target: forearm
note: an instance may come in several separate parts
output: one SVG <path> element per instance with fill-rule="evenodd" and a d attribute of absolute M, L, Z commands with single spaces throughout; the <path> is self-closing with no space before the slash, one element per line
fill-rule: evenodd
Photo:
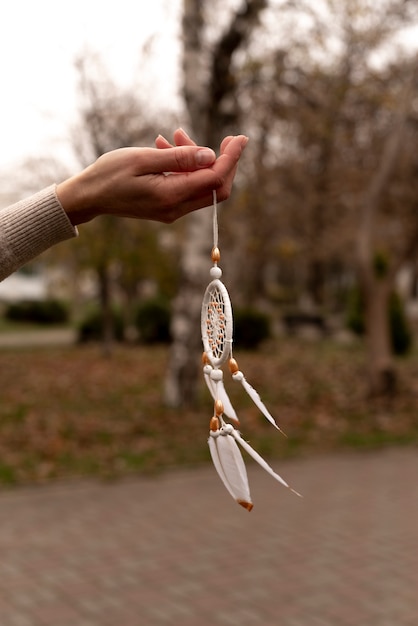
<path fill-rule="evenodd" d="M 55 184 L 28 198 L 6 208 L 0 211 L 0 281 L 19 268 L 55 244 L 77 235 L 77 230 L 72 226 L 57 197 Z"/>
<path fill-rule="evenodd" d="M 53 245 L 77 235 L 76 225 L 106 214 L 139 219 L 147 219 L 170 223 L 188 213 L 209 206 L 212 202 L 215 189 L 219 203 L 229 197 L 240 155 L 248 140 L 245 136 L 226 137 L 222 142 L 218 159 L 213 149 L 197 146 L 183 131 L 179 130 L 174 134 L 177 143 L 174 147 L 161 137 L 157 140 L 158 148 L 122 148 L 104 154 L 82 172 L 27 199 L 0 211 L 0 281 Z M 175 176 L 166 176 L 166 172 L 175 173 Z"/>

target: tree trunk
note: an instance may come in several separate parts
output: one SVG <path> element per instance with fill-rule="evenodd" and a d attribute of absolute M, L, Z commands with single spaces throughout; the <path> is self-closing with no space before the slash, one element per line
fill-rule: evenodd
<path fill-rule="evenodd" d="M 389 396 L 396 394 L 397 378 L 392 353 L 389 319 L 389 308 L 390 286 L 387 281 L 378 280 L 374 285 L 365 295 L 365 319 L 367 343 L 367 354 L 369 385 L 369 393 L 370 397 Z"/>
<path fill-rule="evenodd" d="M 97 270 L 98 275 L 99 287 L 100 308 L 102 319 L 102 349 L 104 356 L 108 357 L 111 356 L 114 340 L 114 333 L 112 313 L 111 281 L 109 267 L 105 261 Z"/>
<path fill-rule="evenodd" d="M 211 266 L 210 255 L 212 230 L 211 225 L 212 212 L 204 209 L 188 216 L 188 224 L 187 237 L 183 247 L 181 287 L 173 304 L 172 329 L 173 342 L 170 353 L 170 361 L 165 380 L 165 400 L 168 406 L 175 407 L 193 405 L 196 399 L 197 389 L 197 377 L 199 369 L 199 350 L 202 351 L 200 333 L 200 319 L 201 303 L 205 286 L 205 279 L 208 283 L 209 271 Z"/>
<path fill-rule="evenodd" d="M 415 77 L 415 66 L 399 99 L 399 107 L 395 113 L 392 129 L 387 135 L 381 154 L 380 161 L 364 195 L 358 242 L 358 256 L 360 276 L 366 307 L 366 328 L 368 351 L 369 391 L 371 396 L 392 395 L 396 392 L 396 374 L 393 362 L 389 324 L 389 299 L 396 275 L 394 263 L 387 259 L 384 267 L 376 268 L 376 253 L 375 234 L 377 229 L 379 213 L 387 190 L 395 171 L 401 152 L 407 117 L 411 102 Z"/>
<path fill-rule="evenodd" d="M 224 134 L 232 134 L 238 131 L 238 111 L 235 97 L 236 81 L 231 68 L 233 54 L 244 45 L 258 20 L 259 13 L 266 5 L 266 0 L 247 0 L 243 2 L 241 8 L 233 14 L 229 26 L 212 49 L 205 43 L 204 3 L 200 0 L 183 0 L 183 69 L 184 77 L 183 92 L 189 115 L 192 134 L 198 143 L 216 148 Z M 212 239 L 211 212 L 204 209 L 186 217 L 188 223 L 181 261 L 182 280 L 180 289 L 174 304 L 172 328 L 173 341 L 165 383 L 165 401 L 169 406 L 176 407 L 193 403 L 196 397 L 199 366 L 199 355 L 202 350 L 200 334 L 200 318 L 201 302 L 206 285 L 209 281 L 210 255 Z"/>

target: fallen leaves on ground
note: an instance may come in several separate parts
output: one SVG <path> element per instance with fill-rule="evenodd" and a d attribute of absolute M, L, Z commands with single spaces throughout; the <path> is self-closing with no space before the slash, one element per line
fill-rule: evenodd
<path fill-rule="evenodd" d="M 212 402 L 201 379 L 199 356 L 196 360 L 196 371 L 201 387 L 198 405 L 195 409 L 175 410 L 163 406 L 163 387 L 169 352 L 165 347 L 118 346 L 111 357 L 105 358 L 98 346 L 76 346 L 63 348 L 9 350 L 0 352 L 1 395 L 0 414 L 0 484 L 24 483 L 86 475 L 113 477 L 136 471 L 147 472 L 182 464 L 192 465 L 210 460 L 207 445 L 208 424 L 212 413 Z M 264 419 L 240 386 L 233 382 L 225 371 L 225 384 L 240 418 L 242 434 L 261 454 L 270 457 L 316 452 L 344 445 L 375 445 L 418 441 L 418 359 L 415 354 L 399 363 L 401 391 L 395 400 L 371 404 L 366 397 L 364 359 L 361 345 L 339 346 L 328 341 L 312 343 L 294 340 L 279 340 L 257 352 L 235 354 L 247 379 L 257 390 L 288 438 L 281 437 Z"/>

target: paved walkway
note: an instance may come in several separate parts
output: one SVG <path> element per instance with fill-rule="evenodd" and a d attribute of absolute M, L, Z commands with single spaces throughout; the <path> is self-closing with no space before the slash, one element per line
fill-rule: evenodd
<path fill-rule="evenodd" d="M 250 513 L 236 505 L 224 489 L 212 467 L 106 484 L 87 482 L 0 492 L 0 626 L 418 626 L 418 449 L 409 448 L 282 462 L 277 468 L 305 497 L 298 499 L 255 466 L 248 467 L 255 509 Z"/>
<path fill-rule="evenodd" d="M 72 345 L 77 341 L 77 334 L 75 330 L 71 328 L 48 328 L 33 330 L 0 332 L 0 349 L 39 347 L 63 346 Z"/>

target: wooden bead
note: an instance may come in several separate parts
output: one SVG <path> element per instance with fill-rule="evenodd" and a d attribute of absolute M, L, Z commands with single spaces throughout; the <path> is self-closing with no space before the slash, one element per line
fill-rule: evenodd
<path fill-rule="evenodd" d="M 210 430 L 213 432 L 217 432 L 215 431 L 219 430 L 220 424 L 218 417 L 215 416 L 211 418 L 210 423 Z"/>
<path fill-rule="evenodd" d="M 211 257 L 213 262 L 216 263 L 220 261 L 220 251 L 218 247 L 214 247 L 212 250 Z"/>
<path fill-rule="evenodd" d="M 215 415 L 218 417 L 222 415 L 224 411 L 224 407 L 222 402 L 220 400 L 216 400 L 214 405 Z"/>
<path fill-rule="evenodd" d="M 233 374 L 239 371 L 239 367 L 237 362 L 234 358 L 230 358 L 228 363 L 229 369 L 231 373 L 232 374 Z"/>

